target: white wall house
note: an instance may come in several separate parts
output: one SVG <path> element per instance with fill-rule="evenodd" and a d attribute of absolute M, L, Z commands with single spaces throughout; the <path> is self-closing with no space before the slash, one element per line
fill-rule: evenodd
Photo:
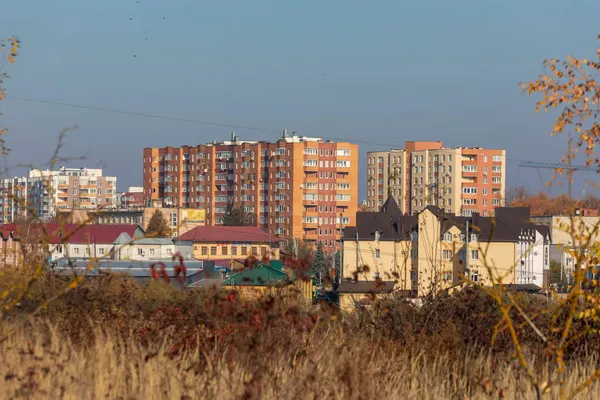
<path fill-rule="evenodd" d="M 544 284 L 544 271 L 549 269 L 549 254 L 551 241 L 549 231 L 543 227 L 533 227 L 521 230 L 518 240 L 515 245 L 516 247 L 516 258 L 515 262 L 516 284 L 533 284 L 543 288 Z"/>

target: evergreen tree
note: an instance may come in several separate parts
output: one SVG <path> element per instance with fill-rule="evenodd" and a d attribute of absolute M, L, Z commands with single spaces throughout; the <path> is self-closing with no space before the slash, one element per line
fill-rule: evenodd
<path fill-rule="evenodd" d="M 161 211 L 157 209 L 153 214 L 149 222 L 146 232 L 147 237 L 156 237 L 160 238 L 169 237 L 170 231 L 166 220 L 163 215 Z"/>
<path fill-rule="evenodd" d="M 235 207 L 232 202 L 228 202 L 225 215 L 223 218 L 223 226 L 250 226 L 254 225 L 255 221 L 254 214 L 245 212 L 241 206 Z"/>
<path fill-rule="evenodd" d="M 317 247 L 312 265 L 312 271 L 313 276 L 317 277 L 320 285 L 323 277 L 327 275 L 328 269 L 327 263 L 325 258 L 325 254 L 323 250 L 323 246 L 320 241 Z"/>

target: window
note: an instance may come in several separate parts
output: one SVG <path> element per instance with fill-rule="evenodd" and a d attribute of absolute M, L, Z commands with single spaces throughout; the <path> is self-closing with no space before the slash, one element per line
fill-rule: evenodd
<path fill-rule="evenodd" d="M 378 259 L 379 259 L 381 254 L 380 253 L 380 249 L 376 249 L 375 252 L 375 258 Z"/>
<path fill-rule="evenodd" d="M 478 273 L 472 273 L 471 276 L 472 281 L 474 282 L 478 282 L 479 280 Z"/>
<path fill-rule="evenodd" d="M 447 242 L 452 242 L 452 234 L 450 232 L 446 232 L 444 235 L 444 241 Z"/>
<path fill-rule="evenodd" d="M 149 248 L 150 255 L 154 255 L 155 253 L 155 249 L 151 248 L 150 250 Z M 101 249 L 102 251 L 103 254 L 103 249 Z"/>
<path fill-rule="evenodd" d="M 258 253 L 257 247 L 256 246 L 252 246 L 251 250 L 251 254 L 254 256 L 256 256 Z"/>
<path fill-rule="evenodd" d="M 498 176 L 494 176 L 493 178 L 492 176 L 492 183 L 500 183 L 502 182 L 502 178 Z"/>
<path fill-rule="evenodd" d="M 215 246 L 211 246 L 211 255 L 217 255 L 217 247 Z"/>
<path fill-rule="evenodd" d="M 225 244 L 222 248 L 222 255 L 228 255 L 228 248 Z"/>
<path fill-rule="evenodd" d="M 477 234 L 471 234 L 470 239 L 471 242 L 477 242 L 478 240 Z"/>
<path fill-rule="evenodd" d="M 138 249 L 138 256 L 143 256 L 143 249 Z"/>
<path fill-rule="evenodd" d="M 236 256 L 237 254 L 237 248 L 236 246 L 232 246 L 232 252 L 231 252 L 233 256 Z"/>
<path fill-rule="evenodd" d="M 463 165 L 463 172 L 477 172 L 477 165 Z"/>
<path fill-rule="evenodd" d="M 241 255 L 246 256 L 247 254 L 247 246 L 246 248 L 245 246 L 241 248 Z"/>
<path fill-rule="evenodd" d="M 492 161 L 495 162 L 501 162 L 502 160 L 502 156 L 498 155 L 494 155 L 492 158 Z"/>
<path fill-rule="evenodd" d="M 474 260 L 478 260 L 478 254 L 479 256 L 478 250 L 471 250 L 471 259 Z"/>
<path fill-rule="evenodd" d="M 452 258 L 452 254 L 451 250 L 443 250 L 442 253 L 442 259 L 446 260 L 450 260 Z"/>
<path fill-rule="evenodd" d="M 492 165 L 492 172 L 502 172 L 502 166 L 498 166 L 494 165 L 493 167 Z"/>
<path fill-rule="evenodd" d="M 208 255 L 208 247 L 206 246 L 202 246 L 201 249 L 201 255 Z"/>
<path fill-rule="evenodd" d="M 104 255 L 105 253 L 105 249 L 103 248 L 101 248 L 98 250 L 100 255 Z"/>
<path fill-rule="evenodd" d="M 477 187 L 463 187 L 462 189 L 462 193 L 465 194 L 477 194 Z"/>
<path fill-rule="evenodd" d="M 267 248 L 264 246 L 262 246 L 261 249 L 261 255 L 264 256 L 267 254 Z"/>

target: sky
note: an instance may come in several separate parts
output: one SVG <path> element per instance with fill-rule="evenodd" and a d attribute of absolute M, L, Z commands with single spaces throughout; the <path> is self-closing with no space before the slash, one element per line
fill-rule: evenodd
<path fill-rule="evenodd" d="M 302 134 L 358 142 L 360 151 L 360 198 L 365 198 L 366 152 L 401 146 L 408 140 L 442 140 L 445 145 L 507 149 L 507 188 L 524 185 L 533 190 L 543 189 L 553 171 L 519 168 L 519 160 L 558 162 L 566 150 L 566 138 L 549 136 L 553 122 L 552 115 L 534 113 L 535 97 L 523 96 L 518 83 L 538 78 L 544 58 L 595 57 L 600 24 L 600 2 L 596 0 L 535 0 L 521 1 L 492 0 L 354 1 L 287 1 L 111 0 L 93 1 L 71 0 L 4 0 L 0 6 L 0 38 L 17 34 L 23 45 L 15 64 L 9 66 L 5 88 L 9 97 L 0 103 L 3 114 L 0 124 L 8 128 L 9 166 L 30 165 L 45 167 L 56 145 L 60 130 L 77 125 L 70 131 L 60 152 L 63 157 L 87 157 L 63 163 L 68 166 L 104 167 L 105 175 L 117 176 L 119 191 L 142 183 L 142 148 L 189 145 L 228 139 L 233 130 L 243 139 L 275 140 L 284 128 Z M 31 99 L 265 129 L 261 131 L 99 111 L 17 99 Z M 578 176 L 578 182 L 598 177 L 589 173 Z M 25 175 L 24 169 L 14 169 L 11 175 Z"/>

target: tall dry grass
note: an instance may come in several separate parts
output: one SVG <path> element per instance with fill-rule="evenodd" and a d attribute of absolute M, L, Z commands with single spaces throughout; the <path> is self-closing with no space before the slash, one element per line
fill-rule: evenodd
<path fill-rule="evenodd" d="M 20 331 L 0 344 L 2 388 L 0 398 L 62 399 L 86 399 L 123 398 L 146 399 L 172 398 L 209 399 L 258 398 L 269 399 L 312 399 L 321 398 L 344 399 L 420 399 L 495 398 L 518 399 L 535 398 L 535 392 L 520 369 L 508 360 L 502 360 L 482 352 L 466 352 L 460 359 L 442 354 L 436 357 L 419 350 L 404 348 L 387 341 L 374 341 L 333 330 L 298 354 L 278 349 L 260 354 L 264 361 L 259 366 L 242 357 L 228 357 L 227 348 L 201 353 L 197 350 L 189 350 L 174 356 L 170 355 L 168 343 L 156 344 L 149 348 L 140 344 L 135 335 L 124 335 L 107 332 L 100 325 L 93 328 L 93 340 L 85 344 L 75 343 L 54 326 L 48 325 Z M 572 389 L 593 371 L 595 360 L 571 364 L 565 387 Z M 600 384 L 596 383 L 577 398 L 592 398 L 591 394 L 600 392 Z M 547 365 L 537 363 L 536 367 L 549 377 L 554 374 Z M 551 398 L 558 398 L 558 391 L 549 394 Z"/>
<path fill-rule="evenodd" d="M 0 398 L 54 399 L 59 398 L 96 399 L 102 398 L 257 399 L 321 399 L 379 399 L 536 398 L 536 391 L 515 360 L 506 333 L 498 332 L 495 346 L 491 344 L 494 323 L 501 317 L 492 300 L 479 290 L 465 291 L 452 297 L 416 308 L 401 299 L 390 299 L 378 307 L 354 316 L 343 315 L 325 305 L 301 304 L 290 294 L 245 301 L 229 291 L 208 290 L 184 291 L 157 281 L 142 285 L 122 277 L 91 279 L 52 302 L 32 318 L 31 313 L 44 303 L 64 278 L 45 276 L 33 286 L 29 296 L 0 322 Z M 584 342 L 568 361 L 568 371 L 562 388 L 568 393 L 576 390 L 600 364 Z M 530 363 L 547 380 L 557 378 L 557 372 L 541 346 L 536 346 L 535 335 L 529 335 L 527 356 Z M 600 383 L 593 383 L 576 398 L 589 398 L 600 391 Z M 549 306 L 525 298 L 537 311 Z M 546 395 L 550 398 L 559 398 L 559 389 L 557 385 Z"/>

